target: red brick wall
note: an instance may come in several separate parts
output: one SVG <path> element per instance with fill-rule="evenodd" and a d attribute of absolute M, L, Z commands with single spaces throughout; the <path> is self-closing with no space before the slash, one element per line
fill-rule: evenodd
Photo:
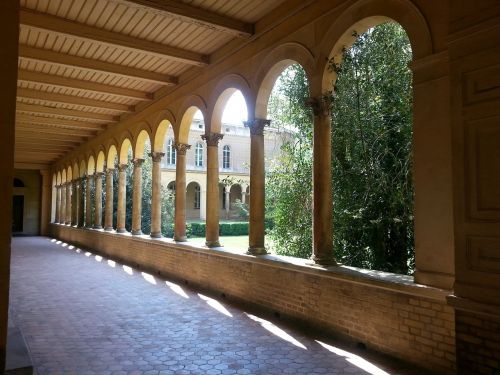
<path fill-rule="evenodd" d="M 258 305 L 307 322 L 311 324 L 345 334 L 369 347 L 444 373 L 453 372 L 455 360 L 454 313 L 445 301 L 445 293 L 436 289 L 421 286 L 370 279 L 360 273 L 330 271 L 271 260 L 213 250 L 207 250 L 165 241 L 142 239 L 124 235 L 52 225 L 53 234 L 59 239 L 96 250 L 110 257 L 163 273 L 253 304 Z"/>
<path fill-rule="evenodd" d="M 457 310 L 456 315 L 456 336 L 459 374 L 500 374 L 500 316 L 496 319 L 483 315 L 477 315 L 473 313 Z"/>

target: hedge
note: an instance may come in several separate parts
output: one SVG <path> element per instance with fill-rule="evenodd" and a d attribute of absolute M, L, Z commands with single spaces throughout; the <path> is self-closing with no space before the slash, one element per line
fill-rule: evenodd
<path fill-rule="evenodd" d="M 219 235 L 224 236 L 232 236 L 249 235 L 249 222 L 224 222 L 219 224 Z M 193 222 L 191 223 L 187 223 L 186 227 L 186 231 L 187 237 L 205 237 L 206 229 L 206 224 L 203 222 Z M 267 218 L 265 220 L 265 226 L 266 230 L 272 229 L 273 223 L 271 219 Z M 167 226 L 167 231 L 166 236 L 171 238 L 173 235 L 173 224 Z"/>

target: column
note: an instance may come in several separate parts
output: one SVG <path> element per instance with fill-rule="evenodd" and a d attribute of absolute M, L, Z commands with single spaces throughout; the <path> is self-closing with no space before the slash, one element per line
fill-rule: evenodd
<path fill-rule="evenodd" d="M 175 143 L 175 147 L 177 151 L 176 168 L 176 180 L 175 203 L 174 235 L 174 240 L 181 242 L 186 241 L 186 154 L 187 150 L 191 148 L 191 145 L 179 143 Z"/>
<path fill-rule="evenodd" d="M 46 170 L 39 170 L 42 177 L 41 207 L 40 222 L 40 235 L 44 236 L 49 234 L 48 225 L 51 220 L 51 214 L 52 188 L 51 184 L 52 182 L 49 173 L 49 171 L 45 169 Z"/>
<path fill-rule="evenodd" d="M 249 127 L 251 136 L 250 175 L 250 181 L 251 189 L 249 213 L 249 243 L 248 254 L 257 255 L 266 254 L 265 245 L 265 175 L 264 152 L 264 134 L 263 136 L 264 127 L 269 126 L 271 120 L 261 119 L 255 119 L 252 121 L 245 122 L 245 126 Z"/>
<path fill-rule="evenodd" d="M 62 183 L 64 184 L 61 184 L 61 196 L 60 215 L 60 224 L 65 224 L 66 222 L 66 183 Z"/>
<path fill-rule="evenodd" d="M 113 202 L 114 198 L 113 193 L 113 177 L 114 169 L 110 168 L 106 168 L 106 190 L 105 211 L 104 226 L 104 230 L 109 231 L 113 231 Z"/>
<path fill-rule="evenodd" d="M 206 246 L 211 247 L 216 247 L 220 246 L 219 239 L 219 172 L 218 149 L 218 143 L 223 137 L 223 135 L 218 133 L 203 134 L 201 138 L 207 142 L 207 182 L 206 205 Z"/>
<path fill-rule="evenodd" d="M 242 188 L 241 197 L 241 201 L 244 205 L 246 202 L 246 186 L 243 185 Z"/>
<path fill-rule="evenodd" d="M 102 229 L 102 180 L 103 172 L 96 172 L 94 177 L 95 189 L 95 207 L 94 220 L 94 224 L 93 229 Z"/>
<path fill-rule="evenodd" d="M 84 187 L 85 179 L 82 177 L 78 179 L 77 200 L 78 198 L 78 227 L 82 228 L 83 226 L 84 228 L 85 220 L 85 215 L 84 217 L 85 211 L 84 206 L 85 202 L 84 197 Z"/>
<path fill-rule="evenodd" d="M 92 228 L 92 214 L 91 193 L 91 186 L 93 178 L 93 176 L 91 175 L 87 175 L 86 182 L 86 191 L 85 204 L 86 208 L 85 227 L 88 228 Z"/>
<path fill-rule="evenodd" d="M 206 220 L 206 190 L 203 185 L 200 188 L 200 219 L 205 220 Z"/>
<path fill-rule="evenodd" d="M 226 185 L 224 197 L 225 201 L 226 213 L 226 219 L 229 219 L 230 217 L 230 187 Z"/>
<path fill-rule="evenodd" d="M 72 181 L 68 181 L 66 184 L 66 218 L 65 222 L 67 225 L 71 225 L 72 204 Z"/>
<path fill-rule="evenodd" d="M 71 198 L 72 196 L 71 203 L 71 225 L 73 226 L 77 226 L 78 222 L 77 223 L 78 217 L 78 199 L 77 190 L 79 182 L 78 183 L 78 178 L 77 178 L 72 181 L 71 189 L 72 187 L 72 191 Z"/>
<path fill-rule="evenodd" d="M 133 182 L 133 196 L 132 219 L 132 235 L 141 235 L 142 233 L 141 223 L 142 207 L 142 166 L 144 159 L 135 158 L 131 161 L 134 165 Z"/>
<path fill-rule="evenodd" d="M 165 154 L 162 152 L 153 152 L 149 155 L 152 157 L 152 191 L 151 214 L 151 232 L 150 236 L 153 238 L 162 238 L 161 229 L 161 159 Z"/>
<path fill-rule="evenodd" d="M 60 185 L 56 185 L 56 206 L 55 223 L 60 223 L 60 218 L 61 200 L 61 190 Z"/>
<path fill-rule="evenodd" d="M 331 163 L 331 130 L 330 103 L 328 99 L 322 97 L 309 99 L 309 104 L 312 108 L 314 116 L 313 135 L 313 250 L 312 259 L 316 264 L 325 265 L 332 265 L 336 264 L 333 255 L 332 216 L 333 207 L 332 202 Z"/>
<path fill-rule="evenodd" d="M 117 230 L 116 228 L 117 233 L 125 233 L 126 231 L 125 225 L 126 217 L 126 172 L 127 164 L 120 164 L 118 167 L 119 174 L 118 177 L 118 189 L 117 212 Z"/>

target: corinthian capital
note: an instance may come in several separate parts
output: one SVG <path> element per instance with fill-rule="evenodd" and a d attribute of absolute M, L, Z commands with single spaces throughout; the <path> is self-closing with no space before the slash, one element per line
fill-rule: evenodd
<path fill-rule="evenodd" d="M 318 98 L 314 97 L 308 98 L 306 101 L 306 105 L 310 106 L 313 110 L 314 116 L 328 116 L 330 115 L 330 111 L 331 103 L 329 98 L 324 96 Z"/>
<path fill-rule="evenodd" d="M 151 156 L 153 162 L 161 162 L 162 157 L 166 154 L 162 152 L 152 152 L 148 155 Z"/>
<path fill-rule="evenodd" d="M 174 147 L 179 155 L 185 155 L 187 151 L 187 150 L 191 148 L 191 145 L 187 144 L 179 143 L 175 143 Z"/>
<path fill-rule="evenodd" d="M 132 158 L 132 162 L 134 166 L 135 167 L 141 167 L 144 161 L 144 159 L 140 158 L 134 158 L 133 160 Z"/>
<path fill-rule="evenodd" d="M 206 141 L 207 145 L 210 146 L 218 146 L 218 142 L 223 138 L 223 135 L 218 133 L 212 133 L 208 134 L 205 134 L 201 135 L 201 138 Z"/>
<path fill-rule="evenodd" d="M 270 126 L 270 124 L 271 120 L 265 119 L 256 118 L 256 119 L 249 121 L 245 121 L 243 122 L 245 127 L 249 128 L 250 130 L 251 135 L 263 135 L 263 132 L 264 128 Z"/>

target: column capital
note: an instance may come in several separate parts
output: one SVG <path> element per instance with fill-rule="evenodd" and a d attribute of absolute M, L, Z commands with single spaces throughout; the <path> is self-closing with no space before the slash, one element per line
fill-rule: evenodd
<path fill-rule="evenodd" d="M 95 177 L 99 178 L 103 176 L 104 174 L 104 172 L 95 172 L 94 175 Z"/>
<path fill-rule="evenodd" d="M 114 172 L 114 168 L 106 167 L 105 173 L 108 174 L 112 174 Z"/>
<path fill-rule="evenodd" d="M 210 134 L 205 134 L 201 135 L 202 140 L 206 141 L 207 145 L 209 146 L 213 146 L 217 147 L 218 146 L 218 142 L 223 138 L 223 135 L 219 133 L 208 133 Z"/>
<path fill-rule="evenodd" d="M 322 97 L 311 97 L 307 99 L 306 98 L 305 104 L 311 107 L 313 111 L 314 116 L 329 116 L 330 114 L 331 102 L 329 97 L 325 96 L 320 96 Z"/>
<path fill-rule="evenodd" d="M 191 145 L 187 144 L 179 143 L 176 142 L 174 146 L 176 150 L 179 155 L 185 155 L 188 149 L 189 150 L 191 147 Z"/>
<path fill-rule="evenodd" d="M 164 152 L 152 152 L 148 154 L 152 159 L 153 162 L 161 162 L 161 160 L 165 154 Z"/>
<path fill-rule="evenodd" d="M 127 170 L 126 169 L 128 165 L 126 164 L 119 164 L 118 167 L 119 172 L 123 172 Z"/>
<path fill-rule="evenodd" d="M 87 174 L 86 177 L 87 181 L 89 181 L 94 178 L 94 175 L 92 174 Z"/>
<path fill-rule="evenodd" d="M 263 119 L 257 118 L 256 119 L 248 121 L 244 121 L 243 123 L 245 127 L 249 128 L 250 130 L 251 135 L 263 135 L 264 126 L 265 127 L 266 127 L 270 126 L 271 120 L 267 119 Z"/>
<path fill-rule="evenodd" d="M 139 158 L 135 158 L 131 160 L 135 167 L 141 167 L 145 159 Z"/>

